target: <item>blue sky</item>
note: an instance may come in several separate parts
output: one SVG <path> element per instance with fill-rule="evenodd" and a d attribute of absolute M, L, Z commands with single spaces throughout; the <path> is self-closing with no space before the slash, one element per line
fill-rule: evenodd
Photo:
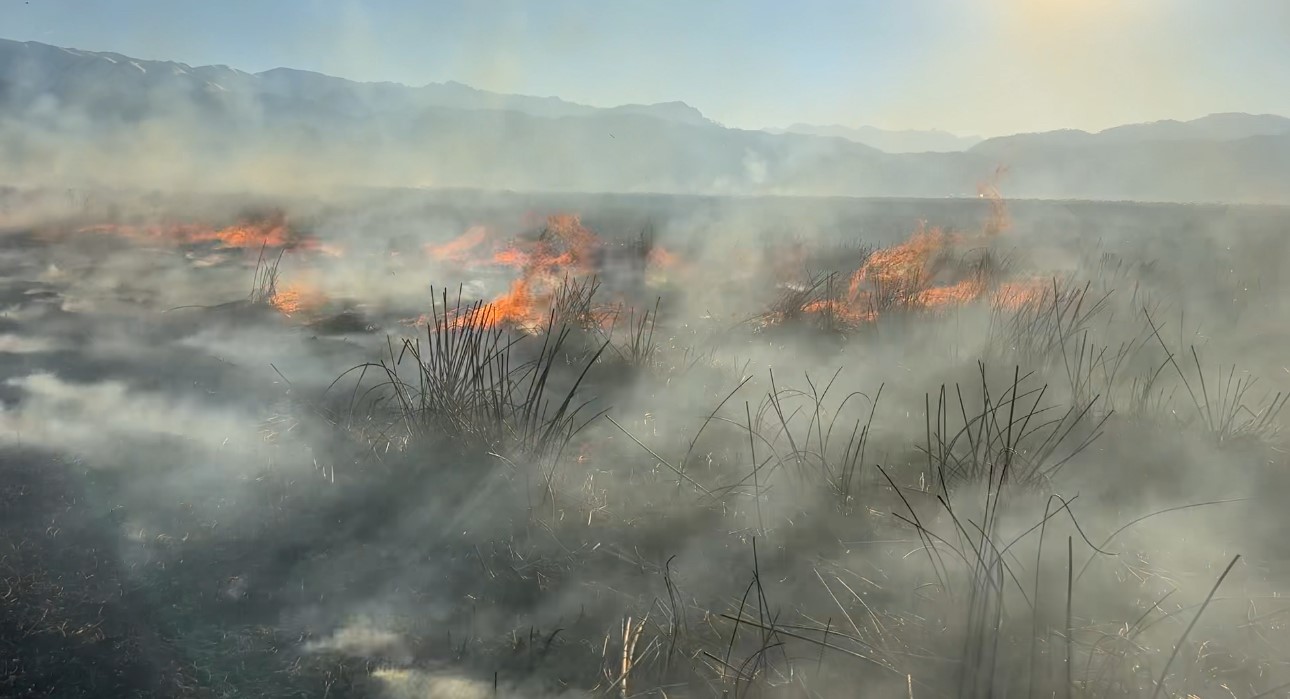
<path fill-rule="evenodd" d="M 297 67 L 360 80 L 387 80 L 411 84 L 456 80 L 490 90 L 561 97 L 595 105 L 683 100 L 725 124 L 749 129 L 800 122 L 941 129 L 987 135 L 1068 127 L 1095 130 L 1120 123 L 1197 116 L 1218 111 L 1290 113 L 1290 0 L 743 0 L 211 0 L 0 0 L 0 37 L 196 64 L 222 63 L 253 72 L 279 66 Z"/>

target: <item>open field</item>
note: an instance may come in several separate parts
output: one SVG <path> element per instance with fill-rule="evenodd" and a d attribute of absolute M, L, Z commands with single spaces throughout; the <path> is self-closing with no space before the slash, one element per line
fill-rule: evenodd
<path fill-rule="evenodd" d="M 397 191 L 295 201 L 76 191 L 0 190 L 0 696 L 229 697 L 1290 697 L 1290 563 L 1287 442 L 1290 208 L 1005 200 L 987 186 L 978 200 L 747 199 Z"/>

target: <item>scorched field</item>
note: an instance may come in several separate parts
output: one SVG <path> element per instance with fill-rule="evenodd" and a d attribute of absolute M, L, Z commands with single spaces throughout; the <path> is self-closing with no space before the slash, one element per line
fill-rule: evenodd
<path fill-rule="evenodd" d="M 1278 697 L 1290 688 L 1287 414 L 1287 211 L 1273 208 L 1010 202 L 989 185 L 973 200 L 728 200 L 371 194 L 334 201 L 164 200 L 121 194 L 6 191 L 0 201 L 0 435 L 0 693 L 5 696 L 334 697 Z"/>

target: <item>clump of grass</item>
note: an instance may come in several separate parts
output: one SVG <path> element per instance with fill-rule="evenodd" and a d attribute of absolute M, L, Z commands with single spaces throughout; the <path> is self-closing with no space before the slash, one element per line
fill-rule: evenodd
<path fill-rule="evenodd" d="M 557 458 L 567 443 L 594 418 L 583 415 L 593 401 L 580 399 L 579 392 L 588 371 L 606 349 L 603 344 L 583 366 L 576 380 L 553 396 L 554 369 L 564 362 L 564 348 L 572 330 L 566 324 L 556 328 L 556 309 L 551 311 L 535 357 L 522 360 L 519 351 L 538 340 L 527 335 L 511 336 L 503 326 L 493 323 L 485 303 L 464 305 L 459 295 L 454 312 L 448 313 L 447 291 L 442 292 L 443 310 L 432 302 L 432 322 L 428 324 L 425 337 L 388 341 L 388 355 L 380 361 L 356 365 L 332 382 L 333 387 L 347 376 L 358 373 L 349 407 L 349 422 L 375 426 L 375 440 L 386 447 L 406 447 L 431 441 L 456 444 L 470 449 L 520 455 L 537 459 Z M 376 385 L 363 385 L 369 371 L 378 377 Z"/>
<path fill-rule="evenodd" d="M 845 286 L 837 272 L 809 273 L 803 282 L 784 285 L 778 297 L 773 300 L 768 309 L 757 317 L 758 326 L 763 328 L 782 327 L 795 330 L 806 329 L 829 335 L 843 334 L 855 330 L 862 321 L 863 314 L 854 308 L 847 297 Z"/>
<path fill-rule="evenodd" d="M 807 390 L 778 388 L 772 371 L 770 375 L 771 387 L 756 414 L 756 421 L 749 417 L 749 432 L 756 431 L 760 441 L 770 453 L 766 464 L 753 463 L 756 470 L 771 464 L 770 473 L 782 468 L 790 468 L 805 482 L 818 477 L 839 501 L 843 512 L 848 513 L 853 509 L 863 480 L 862 471 L 877 409 L 884 386 L 880 385 L 873 397 L 858 391 L 847 393 L 830 412 L 828 407 L 829 396 L 840 373 L 840 368 L 825 385 L 819 386 L 806 374 Z M 848 407 L 858 401 L 868 402 L 868 412 L 862 411 L 851 421 Z"/>
<path fill-rule="evenodd" d="M 982 482 L 1001 489 L 1011 486 L 1045 489 L 1059 470 L 1096 440 L 1111 414 L 1106 412 L 1096 423 L 1087 424 L 1098 397 L 1056 413 L 1056 406 L 1041 406 L 1049 386 L 1024 388 L 1032 374 L 1022 375 L 1018 366 L 1009 385 L 997 396 L 990 391 L 985 363 L 979 363 L 978 407 L 969 412 L 962 385 L 956 385 L 952 396 L 943 384 L 933 411 L 929 394 L 926 398 L 926 437 L 927 479 L 940 485 L 942 493 L 948 495 L 952 482 Z"/>
<path fill-rule="evenodd" d="M 1059 359 L 1064 359 L 1066 345 L 1071 344 L 1089 328 L 1094 318 L 1107 309 L 1112 291 L 1096 295 L 1090 294 L 1091 281 L 1081 285 L 1072 278 L 1053 278 L 1047 287 L 1037 293 L 1016 297 L 1002 297 L 994 300 L 990 330 L 992 344 L 998 354 L 1011 357 L 1030 366 L 1045 367 Z"/>
<path fill-rule="evenodd" d="M 278 291 L 277 287 L 280 265 L 285 249 L 279 251 L 276 257 L 270 259 L 266 257 L 267 243 L 262 245 L 253 275 L 252 287 L 248 299 L 252 305 L 270 305 L 277 297 Z"/>
<path fill-rule="evenodd" d="M 621 347 L 612 343 L 612 339 L 622 314 L 622 308 L 615 309 L 608 321 L 610 326 L 606 334 L 611 341 L 610 348 L 628 366 L 636 368 L 646 368 L 655 364 L 659 347 L 655 335 L 662 298 L 658 296 L 653 308 L 638 312 L 634 306 L 628 308 L 626 322 L 624 326 L 626 338 Z"/>
<path fill-rule="evenodd" d="M 566 274 L 553 295 L 551 312 L 552 318 L 547 324 L 548 328 L 557 326 L 589 330 L 597 329 L 601 322 L 603 313 L 598 312 L 593 302 L 601 284 L 598 276 L 579 278 Z"/>
<path fill-rule="evenodd" d="M 1147 312 L 1147 319 L 1154 337 L 1166 355 L 1162 368 L 1166 365 L 1174 367 L 1194 410 L 1194 423 L 1198 424 L 1220 444 L 1242 439 L 1262 439 L 1274 437 L 1280 429 L 1277 419 L 1290 397 L 1290 392 L 1264 392 L 1258 399 L 1249 395 L 1259 379 L 1244 374 L 1238 375 L 1234 363 L 1225 372 L 1221 363 L 1208 379 L 1196 346 L 1190 346 L 1191 366 L 1196 371 L 1193 379 L 1189 381 L 1188 374 L 1163 339 L 1159 327 Z"/>

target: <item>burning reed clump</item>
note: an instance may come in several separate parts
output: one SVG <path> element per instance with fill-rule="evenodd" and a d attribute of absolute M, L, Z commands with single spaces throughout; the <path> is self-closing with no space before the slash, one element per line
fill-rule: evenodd
<path fill-rule="evenodd" d="M 278 254 L 270 260 L 265 257 L 267 245 L 262 245 L 261 250 L 256 262 L 252 287 L 248 299 L 252 305 L 275 305 L 279 295 L 278 284 L 280 273 L 280 266 L 285 250 L 280 250 Z"/>
<path fill-rule="evenodd" d="M 390 342 L 386 359 L 352 368 L 332 383 L 333 387 L 346 377 L 357 373 L 352 396 L 343 416 L 343 424 L 357 428 L 382 449 L 412 450 L 430 444 L 454 445 L 472 452 L 496 452 L 540 460 L 558 459 L 568 442 L 600 413 L 586 414 L 592 401 L 579 399 L 579 390 L 587 372 L 605 350 L 604 344 L 587 360 L 579 376 L 566 386 L 556 387 L 553 369 L 566 360 L 565 352 L 572 328 L 557 324 L 556 309 L 551 310 L 536 355 L 523 358 L 528 336 L 512 337 L 501 323 L 494 306 L 481 302 L 465 305 L 460 297 L 450 312 L 446 289 L 442 294 L 443 307 L 432 303 L 432 323 L 427 327 L 425 338 L 405 339 L 397 345 Z M 369 373 L 378 377 L 374 386 L 364 383 Z"/>
<path fill-rule="evenodd" d="M 788 285 L 786 290 L 758 320 L 761 327 L 783 324 L 799 325 L 803 319 L 812 319 L 812 325 L 828 332 L 849 332 L 882 319 L 911 314 L 933 314 L 979 301 L 1009 305 L 1019 303 L 1037 286 L 1032 278 L 1013 279 L 1011 259 L 998 248 L 996 237 L 1006 227 L 1006 209 L 998 205 L 983 230 L 971 235 L 953 233 L 921 222 L 908 240 L 892 246 L 865 249 L 860 265 L 849 273 L 838 270 L 808 275 L 807 282 Z M 846 276 L 845 285 L 841 284 L 841 274 Z"/>
<path fill-rule="evenodd" d="M 220 249 L 253 251 L 261 247 L 280 248 L 318 248 L 317 241 L 296 231 L 288 222 L 283 211 L 274 211 L 262 216 L 248 216 L 233 224 L 221 227 L 204 224 L 174 221 L 142 224 L 118 223 L 97 224 L 80 228 L 76 233 L 114 235 L 145 244 L 173 246 L 213 246 Z"/>
<path fill-rule="evenodd" d="M 536 232 L 506 240 L 495 238 L 489 229 L 477 226 L 447 243 L 425 246 L 426 253 L 433 261 L 478 269 L 516 270 L 517 274 L 509 283 L 508 290 L 487 302 L 475 321 L 511 327 L 533 333 L 540 332 L 553 309 L 559 318 L 557 324 L 588 330 L 608 327 L 616 314 L 629 304 L 620 299 L 608 304 L 593 303 L 593 299 L 605 280 L 603 274 L 610 273 L 616 284 L 626 277 L 634 277 L 638 285 L 645 283 L 649 270 L 675 266 L 675 256 L 657 244 L 648 230 L 626 246 L 610 246 L 573 214 L 552 214 Z M 611 259 L 613 254 L 627 254 L 627 260 Z"/>

